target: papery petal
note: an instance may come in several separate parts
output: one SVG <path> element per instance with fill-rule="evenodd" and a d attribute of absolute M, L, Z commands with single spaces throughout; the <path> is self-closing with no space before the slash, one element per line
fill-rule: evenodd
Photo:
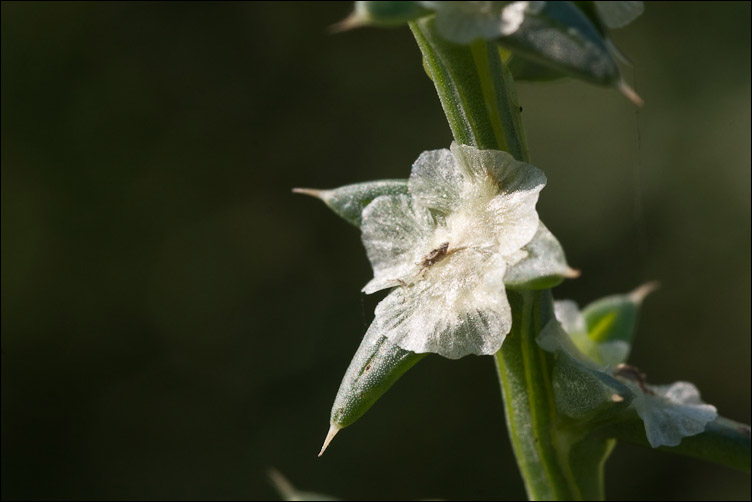
<path fill-rule="evenodd" d="M 577 361 L 585 367 L 594 370 L 605 373 L 603 368 L 598 365 L 579 350 L 569 335 L 557 320 L 552 319 L 544 327 L 536 338 L 536 342 L 543 350 L 553 353 L 560 353 L 573 360 Z"/>
<path fill-rule="evenodd" d="M 714 406 L 702 402 L 699 392 L 693 384 L 679 381 L 670 385 L 654 386 L 646 387 L 656 395 L 642 393 L 635 383 L 626 383 L 636 392 L 632 405 L 644 422 L 648 440 L 653 447 L 678 445 L 684 437 L 692 436 L 703 432 L 707 424 L 717 418 L 717 412 Z"/>
<path fill-rule="evenodd" d="M 556 320 L 550 320 L 535 340 L 542 349 L 557 355 L 552 376 L 555 402 L 558 410 L 571 418 L 583 419 L 597 415 L 602 418 L 606 415 L 623 411 L 629 404 L 632 398 L 632 392 L 630 388 L 596 365 L 576 348 L 567 334 Z"/>
<path fill-rule="evenodd" d="M 414 163 L 409 180 L 409 189 L 412 196 L 424 206 L 446 213 L 452 212 L 461 202 L 461 195 L 468 181 L 465 175 L 456 163 L 451 151 L 447 149 L 441 149 L 423 152 Z"/>
<path fill-rule="evenodd" d="M 522 248 L 525 253 L 525 257 L 509 267 L 505 276 L 505 283 L 509 288 L 528 289 L 539 289 L 548 288 L 558 285 L 565 278 L 578 277 L 578 272 L 568 266 L 563 249 L 558 241 L 541 221 L 531 241 Z M 582 331 L 584 332 L 584 321 L 582 321 Z M 571 331 L 564 323 L 567 332 Z"/>
<path fill-rule="evenodd" d="M 586 328 L 584 318 L 580 312 L 578 304 L 571 300 L 558 300 L 554 302 L 554 310 L 556 319 L 560 322 L 563 328 L 571 337 L 573 333 L 586 333 Z"/>
<path fill-rule="evenodd" d="M 503 285 L 504 261 L 473 250 L 462 250 L 447 258 L 432 269 L 426 270 L 426 278 L 411 285 L 396 288 L 376 307 L 375 318 L 368 331 L 375 330 L 403 349 L 419 353 L 432 352 L 451 359 L 456 359 L 469 354 L 490 355 L 498 351 L 511 326 L 511 313 Z"/>
<path fill-rule="evenodd" d="M 402 278 L 415 272 L 426 249 L 430 249 L 430 242 L 433 237 L 434 221 L 428 209 L 412 202 L 411 197 L 404 195 L 380 196 L 368 205 L 363 212 L 362 225 L 362 239 L 369 259 L 374 269 L 374 279 L 368 283 L 363 290 L 368 294 L 399 284 Z"/>
<path fill-rule="evenodd" d="M 513 34 L 521 25 L 528 11 L 537 11 L 544 2 L 534 1 L 503 2 L 499 1 L 472 1 L 468 2 L 456 1 L 425 1 L 419 3 L 424 7 L 436 10 L 437 15 L 436 20 L 437 27 L 442 36 L 452 42 L 459 44 L 466 44 L 478 38 L 492 39 Z"/>
<path fill-rule="evenodd" d="M 644 2 L 640 1 L 595 1 L 594 3 L 597 10 L 604 23 L 610 28 L 621 28 L 629 24 L 644 12 Z"/>
<path fill-rule="evenodd" d="M 535 207 L 539 194 L 546 182 L 546 177 L 541 171 L 533 166 L 516 160 L 509 153 L 492 150 L 480 150 L 470 146 L 453 143 L 451 149 L 455 159 L 471 179 L 470 187 L 463 195 L 463 209 L 449 216 L 446 221 L 451 235 L 459 235 L 459 242 L 469 245 L 492 246 L 496 252 L 506 256 L 514 253 L 531 241 L 538 228 L 539 220 Z"/>
<path fill-rule="evenodd" d="M 481 150 L 469 145 L 461 145 L 453 142 L 450 148 L 454 157 L 463 170 L 472 177 L 475 183 L 483 184 L 490 178 L 501 192 L 509 194 L 516 192 L 539 192 L 545 185 L 547 180 L 545 174 L 534 166 L 517 160 L 507 152 L 495 150 Z M 472 194 L 476 196 L 482 194 Z"/>

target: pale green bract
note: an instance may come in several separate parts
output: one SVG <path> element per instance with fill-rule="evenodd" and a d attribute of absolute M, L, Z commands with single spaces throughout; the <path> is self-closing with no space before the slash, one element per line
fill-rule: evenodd
<path fill-rule="evenodd" d="M 526 264 L 516 276 L 528 274 L 527 281 L 534 281 L 539 276 L 560 276 L 563 271 L 571 271 L 564 261 L 563 251 L 547 230 L 537 232 L 541 226 L 535 207 L 539 193 L 546 181 L 545 175 L 535 167 L 518 161 L 506 152 L 476 149 L 470 146 L 453 144 L 450 150 L 425 151 L 415 162 L 408 184 L 408 194 L 379 196 L 366 207 L 362 216 L 362 239 L 374 270 L 374 278 L 362 289 L 369 294 L 387 288 L 396 288 L 376 307 L 375 318 L 366 336 L 378 332 L 403 349 L 419 353 L 432 352 L 454 360 L 469 354 L 490 355 L 498 351 L 511 325 L 511 313 L 505 291 L 505 276 L 518 264 Z M 536 237 L 544 241 L 542 247 L 553 251 L 534 254 L 524 248 Z"/>
<path fill-rule="evenodd" d="M 556 321 L 552 320 L 543 329 L 537 339 L 540 348 L 558 355 L 557 365 L 568 369 L 560 378 L 554 370 L 554 384 L 557 405 L 567 416 L 578 417 L 587 416 L 590 410 L 602 410 L 610 403 L 613 407 L 627 402 L 643 421 L 647 438 L 652 447 L 677 446 L 683 438 L 701 433 L 718 415 L 715 407 L 701 401 L 699 392 L 693 384 L 679 381 L 669 385 L 650 386 L 642 380 L 643 376 L 635 368 L 617 364 L 625 359 L 630 346 L 621 340 L 619 344 L 624 345 L 621 350 L 607 350 L 605 360 L 597 357 L 604 353 L 594 349 L 595 358 L 588 357 L 578 349 L 587 333 L 583 317 L 573 302 L 556 302 Z M 576 381 L 568 378 L 571 374 L 578 374 Z M 580 375 L 591 375 L 587 383 Z M 583 401 L 582 395 L 590 396 L 590 401 Z M 604 347 L 612 347 L 612 342 L 606 342 Z M 611 357 L 611 364 L 602 364 Z M 586 390 L 582 388 L 585 383 L 590 386 Z"/>

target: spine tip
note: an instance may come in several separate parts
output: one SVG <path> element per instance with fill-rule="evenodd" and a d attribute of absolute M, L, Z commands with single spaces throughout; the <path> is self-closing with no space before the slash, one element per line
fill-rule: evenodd
<path fill-rule="evenodd" d="M 574 279 L 580 277 L 581 273 L 581 271 L 577 269 L 574 269 L 570 267 L 569 266 L 565 272 L 564 277 L 570 279 Z"/>
<path fill-rule="evenodd" d="M 332 440 L 341 429 L 341 428 L 334 424 L 331 424 L 329 430 L 325 439 L 322 447 L 317 457 L 321 457 L 326 450 Z"/>
<path fill-rule="evenodd" d="M 324 196 L 322 190 L 313 189 L 305 188 L 293 188 L 291 192 L 296 193 L 303 194 L 318 198 L 323 200 Z"/>
<path fill-rule="evenodd" d="M 636 304 L 641 304 L 644 299 L 651 293 L 660 288 L 660 283 L 657 281 L 652 281 L 638 287 L 629 294 L 630 300 Z"/>
<path fill-rule="evenodd" d="M 644 101 L 624 80 L 620 80 L 617 85 L 617 89 L 628 99 L 634 104 L 639 107 L 641 107 L 644 105 Z"/>
<path fill-rule="evenodd" d="M 278 492 L 283 500 L 294 500 L 296 495 L 296 490 L 288 480 L 278 471 L 272 467 L 267 470 L 267 474 L 272 484 Z"/>
<path fill-rule="evenodd" d="M 335 34 L 351 30 L 366 25 L 361 15 L 356 12 L 354 12 L 344 19 L 332 25 L 328 29 L 329 33 Z"/>

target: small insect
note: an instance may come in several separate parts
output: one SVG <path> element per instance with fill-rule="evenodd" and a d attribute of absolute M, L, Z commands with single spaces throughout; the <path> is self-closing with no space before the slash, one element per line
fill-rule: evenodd
<path fill-rule="evenodd" d="M 463 247 L 449 249 L 449 242 L 444 242 L 438 247 L 429 252 L 423 259 L 423 260 L 415 265 L 421 266 L 419 270 L 413 279 L 420 277 L 421 279 L 427 269 L 455 252 L 467 248 Z M 404 288 L 409 286 L 408 282 L 401 279 L 396 279 L 394 280 Z"/>
<path fill-rule="evenodd" d="M 652 395 L 656 394 L 646 386 L 645 378 L 645 374 L 641 372 L 637 367 L 622 363 L 617 365 L 613 372 L 614 376 L 622 377 L 636 382 L 637 384 L 644 394 Z"/>
<path fill-rule="evenodd" d="M 443 242 L 439 247 L 434 249 L 427 254 L 421 262 L 417 264 L 422 267 L 422 270 L 431 266 L 445 258 L 448 254 L 449 242 Z"/>
<path fill-rule="evenodd" d="M 521 106 L 519 106 L 519 112 L 522 113 L 523 111 L 523 107 Z"/>

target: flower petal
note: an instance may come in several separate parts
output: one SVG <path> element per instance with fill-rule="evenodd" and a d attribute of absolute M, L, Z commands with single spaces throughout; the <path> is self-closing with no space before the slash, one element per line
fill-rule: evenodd
<path fill-rule="evenodd" d="M 536 11 L 540 9 L 543 2 L 538 1 L 498 2 L 424 1 L 419 3 L 424 7 L 436 10 L 436 21 L 439 32 L 449 41 L 459 44 L 466 44 L 478 38 L 493 39 L 502 36 L 509 36 L 519 29 L 528 10 Z"/>
<path fill-rule="evenodd" d="M 580 311 L 577 303 L 571 300 L 559 300 L 554 302 L 555 317 L 559 321 L 566 332 L 571 337 L 575 333 L 586 333 L 586 327 L 584 319 Z"/>
<path fill-rule="evenodd" d="M 430 247 L 435 223 L 428 209 L 418 204 L 414 204 L 409 195 L 379 196 L 364 209 L 362 221 L 362 239 L 369 259 L 374 269 L 374 278 L 362 289 L 368 294 L 399 284 L 402 278 L 417 271 L 421 258 Z"/>
<path fill-rule="evenodd" d="M 480 150 L 470 146 L 453 143 L 451 149 L 457 163 L 464 171 L 469 178 L 468 189 L 463 192 L 462 209 L 446 218 L 450 234 L 455 235 L 465 234 L 458 239 L 468 245 L 487 246 L 492 243 L 494 251 L 503 255 L 511 255 L 532 240 L 538 228 L 539 220 L 535 207 L 539 193 L 545 185 L 546 177 L 540 170 L 531 165 L 518 161 L 506 152 L 491 150 Z"/>
<path fill-rule="evenodd" d="M 541 221 L 533 238 L 523 249 L 526 253 L 526 257 L 509 267 L 505 276 L 505 283 L 509 288 L 530 289 L 540 289 L 553 287 L 562 282 L 564 278 L 570 278 L 577 277 L 579 273 L 568 266 L 563 249 L 558 241 Z M 569 331 L 565 323 L 565 330 Z M 584 332 L 584 320 L 582 326 Z"/>
<path fill-rule="evenodd" d="M 703 432 L 707 424 L 717 418 L 717 412 L 715 407 L 702 402 L 699 392 L 693 384 L 679 381 L 670 385 L 654 386 L 646 387 L 655 394 L 653 395 L 643 393 L 635 383 L 626 382 L 628 386 L 632 387 L 635 395 L 632 405 L 644 422 L 648 440 L 653 447 L 678 445 L 684 437 L 692 436 Z"/>
<path fill-rule="evenodd" d="M 452 212 L 461 201 L 460 197 L 467 180 L 460 168 L 458 167 L 452 154 L 448 148 L 423 152 L 414 163 L 409 181 L 409 191 L 424 206 L 438 210 L 444 213 Z"/>
<path fill-rule="evenodd" d="M 473 250 L 466 249 L 457 252 L 424 272 L 426 276 L 424 280 L 395 289 L 377 306 L 374 320 L 368 331 L 370 335 L 374 330 L 386 337 L 403 349 L 419 353 L 432 352 L 451 359 L 456 359 L 469 354 L 490 355 L 498 351 L 511 326 L 511 312 L 503 286 L 504 262 L 499 258 L 494 259 L 483 253 Z"/>
<path fill-rule="evenodd" d="M 621 28 L 629 24 L 644 12 L 644 2 L 640 1 L 595 1 L 594 3 L 597 10 L 604 23 L 610 28 Z"/>

